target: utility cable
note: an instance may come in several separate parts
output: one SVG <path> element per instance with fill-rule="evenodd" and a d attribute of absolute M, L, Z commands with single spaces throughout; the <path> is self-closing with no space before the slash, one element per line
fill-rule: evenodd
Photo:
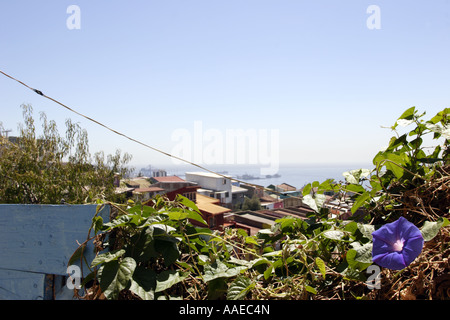
<path fill-rule="evenodd" d="M 113 129 L 102 123 L 75 110 L 55 99 L 46 95 L 41 91 L 30 86 L 23 82 L 0 70 L 0 73 L 9 78 L 17 82 L 41 96 L 48 99 L 70 111 L 108 130 L 129 140 L 155 151 L 188 164 L 196 167 L 200 169 L 237 182 L 252 186 L 252 187 L 280 195 L 287 196 L 293 198 L 302 199 L 301 197 L 295 196 L 285 193 L 270 189 L 263 186 L 257 185 L 227 176 L 213 171 L 198 164 L 192 162 L 188 160 L 170 154 L 162 150 L 158 149 L 118 131 Z"/>

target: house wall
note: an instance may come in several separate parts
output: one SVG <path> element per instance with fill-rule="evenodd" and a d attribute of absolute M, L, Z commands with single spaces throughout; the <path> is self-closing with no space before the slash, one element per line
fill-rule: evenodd
<path fill-rule="evenodd" d="M 231 204 L 232 200 L 232 194 L 231 189 L 232 187 L 230 179 L 217 176 L 212 176 L 193 173 L 187 173 L 185 178 L 187 181 L 196 182 L 200 186 L 205 189 L 209 189 L 213 190 L 217 192 L 224 191 L 229 193 L 225 196 L 226 195 L 221 195 L 221 202 L 227 204 Z"/>

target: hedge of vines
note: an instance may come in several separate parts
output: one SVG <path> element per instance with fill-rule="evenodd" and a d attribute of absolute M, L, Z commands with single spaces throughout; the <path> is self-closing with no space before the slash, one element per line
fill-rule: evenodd
<path fill-rule="evenodd" d="M 124 205 L 100 201 L 87 238 L 95 243 L 96 257 L 83 272 L 82 290 L 75 290 L 75 295 L 82 299 L 192 299 L 196 300 L 215 299 L 243 300 L 276 299 L 450 299 L 450 267 L 448 257 L 450 253 L 449 211 L 450 205 L 450 157 L 449 153 L 450 125 L 450 109 L 445 109 L 427 121 L 424 114 L 412 107 L 404 112 L 391 127 L 394 134 L 385 150 L 379 152 L 373 159 L 373 168 L 360 168 L 343 173 L 343 181 L 315 181 L 303 187 L 303 201 L 315 210 L 306 219 L 287 217 L 277 220 L 270 229 L 263 229 L 253 236 L 240 229 L 226 229 L 220 232 L 193 225 L 192 221 L 205 223 L 195 203 L 179 195 L 174 202 L 158 196 L 148 206 L 130 202 Z M 325 205 L 326 193 L 334 193 L 334 199 L 351 204 L 352 216 L 345 219 L 332 215 Z M 414 244 L 415 255 L 400 269 L 392 267 L 393 260 L 412 255 L 408 252 L 413 246 L 411 228 L 415 228 L 414 239 L 422 239 Z M 104 205 L 109 205 L 114 214 L 107 223 L 97 214 Z M 389 243 L 389 237 L 379 240 L 378 234 L 397 233 L 398 243 Z M 74 254 L 70 262 L 83 258 L 84 242 Z M 381 251 L 387 264 L 374 263 L 374 254 Z M 405 221 L 410 224 L 407 231 Z"/>

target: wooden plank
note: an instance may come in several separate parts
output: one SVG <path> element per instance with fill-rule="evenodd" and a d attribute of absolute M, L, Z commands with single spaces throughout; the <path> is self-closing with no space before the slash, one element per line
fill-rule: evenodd
<path fill-rule="evenodd" d="M 35 272 L 45 274 L 66 275 L 68 260 L 78 247 L 77 240 L 80 244 L 86 240 L 97 206 L 93 205 L 11 205 L 5 204 L 0 206 L 0 269 L 4 269 Z M 91 242 L 86 249 L 85 254 L 89 263 L 93 258 L 93 246 Z M 99 213 L 105 221 L 109 221 L 109 208 L 105 208 Z"/>
<path fill-rule="evenodd" d="M 26 272 L 12 270 L 6 270 L 0 269 L 0 300 L 44 300 L 44 291 L 45 274 Z"/>

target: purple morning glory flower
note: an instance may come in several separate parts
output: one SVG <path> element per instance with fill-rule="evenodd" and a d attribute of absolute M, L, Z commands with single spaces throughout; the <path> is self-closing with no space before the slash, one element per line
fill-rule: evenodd
<path fill-rule="evenodd" d="M 415 260 L 422 250 L 424 242 L 424 240 L 420 231 L 415 225 L 403 217 L 401 217 L 394 222 L 385 225 L 372 233 L 373 239 L 372 260 L 381 267 L 385 267 L 394 270 L 399 270 L 407 267 L 411 262 Z"/>

